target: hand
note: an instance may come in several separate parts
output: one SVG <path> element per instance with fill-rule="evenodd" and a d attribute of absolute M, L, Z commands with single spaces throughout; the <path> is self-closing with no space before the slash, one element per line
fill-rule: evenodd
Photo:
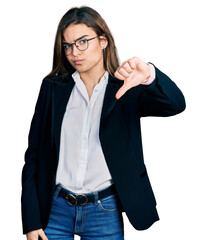
<path fill-rule="evenodd" d="M 124 84 L 123 85 L 117 92 L 115 97 L 118 99 L 128 90 L 133 87 L 137 86 L 148 79 L 150 76 L 150 69 L 148 64 L 137 57 L 134 57 L 130 59 L 122 63 L 123 64 L 119 67 L 117 69 L 114 75 L 117 78 L 121 80 L 124 80 Z"/>
<path fill-rule="evenodd" d="M 31 231 L 26 234 L 27 240 L 38 240 L 39 236 L 40 236 L 42 240 L 48 240 L 48 239 L 45 234 L 43 230 L 42 229 L 38 229 L 38 230 Z"/>

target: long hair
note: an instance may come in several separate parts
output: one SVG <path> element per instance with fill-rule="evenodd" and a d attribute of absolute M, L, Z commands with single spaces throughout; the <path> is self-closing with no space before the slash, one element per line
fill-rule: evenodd
<path fill-rule="evenodd" d="M 55 76 L 61 76 L 63 81 L 67 75 L 71 74 L 75 71 L 74 67 L 70 64 L 65 55 L 63 47 L 62 48 L 63 34 L 64 30 L 71 24 L 84 24 L 89 27 L 93 29 L 98 36 L 104 34 L 107 40 L 108 40 L 108 44 L 106 48 L 103 53 L 104 63 L 104 68 L 113 76 L 115 72 L 119 66 L 119 62 L 116 48 L 113 37 L 106 23 L 103 19 L 98 12 L 91 8 L 86 6 L 83 6 L 79 8 L 75 7 L 67 11 L 60 21 L 58 26 L 55 40 L 53 60 L 53 64 L 52 71 L 45 77 L 48 78 Z"/>

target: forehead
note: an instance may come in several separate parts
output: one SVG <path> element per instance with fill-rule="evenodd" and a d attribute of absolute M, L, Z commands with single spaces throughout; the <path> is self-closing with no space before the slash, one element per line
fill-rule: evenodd
<path fill-rule="evenodd" d="M 84 35 L 87 35 L 91 37 L 95 36 L 95 32 L 91 27 L 90 29 L 87 25 L 83 24 L 72 24 L 70 25 L 64 30 L 63 35 L 64 40 L 70 43 L 74 42 L 77 39 Z"/>

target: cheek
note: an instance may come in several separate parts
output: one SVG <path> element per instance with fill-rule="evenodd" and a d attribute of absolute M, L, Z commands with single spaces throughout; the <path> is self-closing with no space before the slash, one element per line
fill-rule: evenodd
<path fill-rule="evenodd" d="M 68 56 L 66 56 L 67 59 L 72 66 L 72 59 Z"/>
<path fill-rule="evenodd" d="M 66 57 L 68 61 L 74 69 L 75 67 L 76 69 L 76 66 L 72 60 L 72 58 L 70 57 Z"/>
<path fill-rule="evenodd" d="M 87 55 L 87 60 L 90 62 L 95 62 L 99 61 L 102 57 L 103 56 L 102 51 L 101 52 L 99 48 L 96 49 L 93 49 L 93 51 L 90 51 Z"/>

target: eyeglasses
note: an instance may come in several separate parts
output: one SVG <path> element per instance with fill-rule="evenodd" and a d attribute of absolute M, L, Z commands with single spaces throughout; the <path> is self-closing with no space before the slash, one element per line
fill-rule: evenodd
<path fill-rule="evenodd" d="M 75 45 L 76 46 L 78 50 L 83 51 L 84 51 L 88 48 L 89 44 L 88 42 L 91 40 L 96 39 L 94 38 L 98 38 L 101 36 L 97 36 L 95 37 L 94 37 L 90 39 L 83 38 L 79 39 L 78 39 L 73 43 L 71 44 L 67 43 L 63 43 L 63 46 L 65 53 L 66 56 L 70 55 L 72 53 L 73 45 Z"/>

